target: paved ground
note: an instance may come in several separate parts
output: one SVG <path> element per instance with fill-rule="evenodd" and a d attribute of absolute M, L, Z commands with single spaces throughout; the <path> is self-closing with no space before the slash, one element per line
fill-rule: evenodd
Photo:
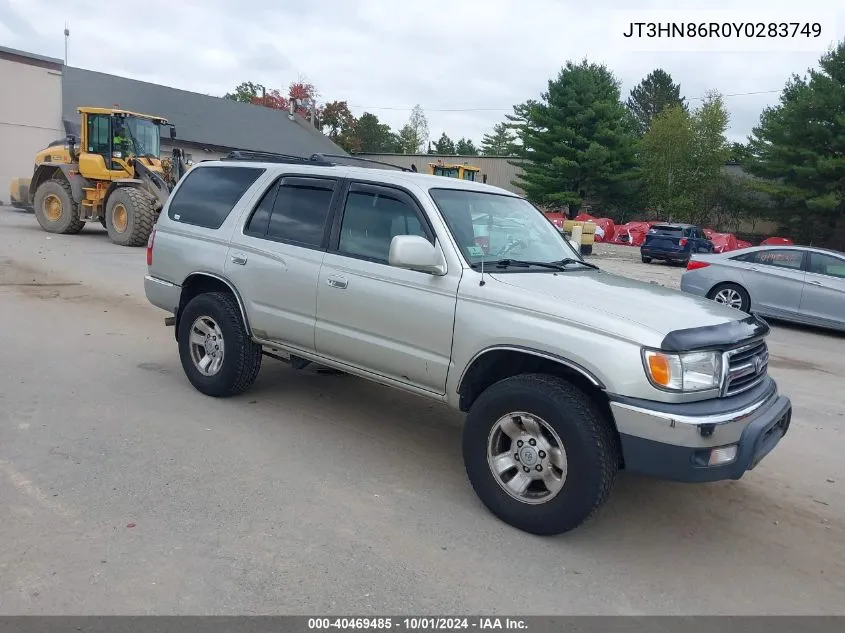
<path fill-rule="evenodd" d="M 788 438 L 759 468 L 738 482 L 691 486 L 624 475 L 604 511 L 579 531 L 545 540 L 512 529 L 488 515 L 469 487 L 460 459 L 459 416 L 424 401 L 350 377 L 298 373 L 268 361 L 252 393 L 225 402 L 198 395 L 183 378 L 171 330 L 143 297 L 144 250 L 114 247 L 100 230 L 88 228 L 79 236 L 48 236 L 31 216 L 0 208 L 0 612 L 7 614 L 178 614 L 483 612 L 493 614 L 644 613 L 845 613 L 845 438 L 842 391 L 845 377 L 845 338 L 796 328 L 776 327 L 771 338 L 772 372 L 795 401 L 796 417 Z M 631 274 L 678 276 L 680 271 L 601 258 L 607 268 L 623 266 Z"/>

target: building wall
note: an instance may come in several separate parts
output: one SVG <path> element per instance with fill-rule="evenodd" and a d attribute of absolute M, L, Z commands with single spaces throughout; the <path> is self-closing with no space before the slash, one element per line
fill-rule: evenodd
<path fill-rule="evenodd" d="M 484 182 L 484 176 L 488 177 L 486 183 L 522 195 L 523 191 L 511 183 L 521 171 L 518 167 L 511 165 L 508 161 L 513 159 L 507 157 L 446 155 L 439 155 L 417 154 L 413 155 L 401 154 L 358 154 L 359 157 L 382 161 L 390 164 L 408 168 L 414 165 L 420 173 L 428 173 L 428 164 L 439 160 L 444 163 L 463 164 L 480 167 L 479 181 Z"/>
<path fill-rule="evenodd" d="M 61 93 L 61 63 L 57 60 L 33 56 L 20 55 L 5 49 L 0 49 L 0 147 L 0 200 L 9 203 L 9 187 L 14 178 L 31 177 L 35 154 L 51 142 L 63 137 Z"/>

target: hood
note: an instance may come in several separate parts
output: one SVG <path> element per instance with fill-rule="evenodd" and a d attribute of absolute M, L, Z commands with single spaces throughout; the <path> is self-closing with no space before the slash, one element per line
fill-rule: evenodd
<path fill-rule="evenodd" d="M 586 311 L 626 320 L 663 335 L 679 330 L 718 325 L 744 319 L 747 315 L 737 310 L 716 302 L 663 287 L 655 283 L 643 282 L 601 271 L 591 270 L 570 270 L 556 274 L 550 272 L 490 274 L 497 281 L 558 303 L 561 308 L 548 310 L 566 315 L 567 307 L 579 306 L 581 312 Z"/>

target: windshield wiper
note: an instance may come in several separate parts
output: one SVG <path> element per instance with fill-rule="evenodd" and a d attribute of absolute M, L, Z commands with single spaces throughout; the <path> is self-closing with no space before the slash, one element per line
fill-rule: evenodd
<path fill-rule="evenodd" d="M 499 268 L 518 267 L 529 267 L 534 266 L 546 268 L 558 271 L 565 271 L 565 265 L 558 262 L 543 262 L 513 259 L 503 259 L 494 261 L 483 261 L 484 268 L 491 267 Z M 472 269 L 481 269 L 481 262 L 472 263 Z"/>
<path fill-rule="evenodd" d="M 575 263 L 583 265 L 596 270 L 601 270 L 597 265 L 581 260 L 573 258 L 565 258 L 552 263 L 563 265 L 571 264 Z"/>

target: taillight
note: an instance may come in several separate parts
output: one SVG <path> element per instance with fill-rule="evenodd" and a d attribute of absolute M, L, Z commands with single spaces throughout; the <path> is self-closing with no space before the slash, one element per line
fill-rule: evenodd
<path fill-rule="evenodd" d="M 151 266 L 153 257 L 153 249 L 156 230 L 154 225 L 148 240 L 146 251 L 146 260 L 147 266 Z"/>
<path fill-rule="evenodd" d="M 680 241 L 680 246 L 682 247 L 686 246 L 686 245 L 688 241 L 686 238 L 681 238 Z"/>
<path fill-rule="evenodd" d="M 687 266 L 687 270 L 694 270 L 706 267 L 710 265 L 708 262 L 697 260 L 690 260 Z"/>

